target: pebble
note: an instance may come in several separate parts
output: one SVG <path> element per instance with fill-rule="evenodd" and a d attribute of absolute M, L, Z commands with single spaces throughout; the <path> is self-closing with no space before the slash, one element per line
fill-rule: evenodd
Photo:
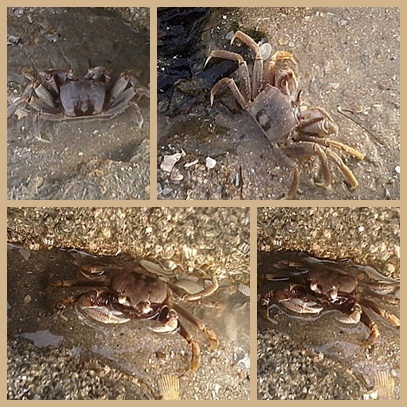
<path fill-rule="evenodd" d="M 216 160 L 215 160 L 210 157 L 206 157 L 206 167 L 209 169 L 213 169 L 216 165 Z"/>

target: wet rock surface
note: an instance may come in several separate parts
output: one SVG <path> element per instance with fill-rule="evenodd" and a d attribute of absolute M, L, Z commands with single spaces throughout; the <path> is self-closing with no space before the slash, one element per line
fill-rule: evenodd
<path fill-rule="evenodd" d="M 143 98 L 137 102 L 144 120 L 143 126 L 139 129 L 138 116 L 132 103 L 125 112 L 111 119 L 105 120 L 51 122 L 40 119 L 36 127 L 33 113 L 12 117 L 8 121 L 8 198 L 13 199 L 148 199 L 150 182 L 149 151 L 149 99 Z M 149 34 L 147 30 L 149 14 L 136 9 L 128 10 L 127 16 L 122 18 L 116 10 L 97 8 L 8 8 L 8 100 L 10 104 L 21 93 L 28 82 L 21 70 L 30 68 L 36 71 L 53 68 L 67 69 L 72 68 L 79 75 L 85 74 L 89 66 L 106 66 L 116 78 L 121 72 L 130 69 L 135 72 L 142 85 L 149 86 Z M 129 22 L 129 14 L 140 19 L 138 24 Z M 38 140 L 38 136 L 50 142 Z"/>
<path fill-rule="evenodd" d="M 379 325 L 381 335 L 376 344 L 370 347 L 361 346 L 367 333 L 363 324 L 348 327 L 340 324 L 330 314 L 312 321 L 292 317 L 277 311 L 273 316 L 274 323 L 258 315 L 258 398 L 263 399 L 398 399 L 400 395 L 400 334 L 379 318 L 375 320 Z M 315 256 L 337 260 L 349 258 L 361 264 L 372 266 L 382 274 L 394 278 L 400 278 L 400 214 L 398 208 L 260 208 L 258 216 L 258 249 L 263 252 L 280 249 L 308 251 Z"/>
<path fill-rule="evenodd" d="M 244 199 L 277 199 L 286 193 L 291 183 L 292 171 L 246 112 L 242 112 L 236 102 L 227 90 L 216 95 L 214 106 L 210 107 L 209 92 L 214 83 L 222 76 L 234 77 L 232 61 L 211 61 L 204 70 L 205 59 L 213 49 L 225 49 L 240 53 L 250 61 L 250 52 L 237 44 L 229 45 L 228 34 L 239 29 L 252 36 L 257 41 L 270 42 L 273 51 L 283 50 L 292 52 L 298 61 L 303 104 L 323 107 L 331 115 L 339 126 L 338 140 L 358 149 L 367 156 L 362 162 L 346 156 L 345 160 L 360 182 L 359 188 L 352 193 L 346 186 L 341 173 L 332 165 L 333 185 L 331 190 L 325 190 L 314 185 L 319 178 L 316 163 L 311 163 L 304 168 L 297 199 L 399 199 L 400 165 L 399 152 L 399 60 L 400 54 L 399 31 L 399 10 L 395 8 L 251 8 L 233 9 L 214 9 L 200 36 L 191 47 L 190 67 L 191 78 L 181 78 L 174 85 L 170 98 L 159 109 L 158 134 L 158 192 L 161 199 L 239 199 L 242 195 Z M 159 167 L 165 156 L 181 152 L 183 156 L 170 172 Z M 218 162 L 213 169 L 208 169 L 205 164 L 208 155 Z M 236 182 L 240 172 L 243 181 Z M 340 113 L 338 107 L 347 117 Z"/>
<path fill-rule="evenodd" d="M 89 212 L 88 208 L 70 209 L 9 209 L 9 240 L 16 243 L 9 245 L 8 262 L 8 282 L 9 398 L 65 399 L 86 398 L 130 399 L 161 398 L 162 392 L 158 379 L 164 375 L 176 376 L 180 382 L 179 399 L 247 399 L 249 392 L 249 297 L 241 291 L 241 283 L 249 281 L 248 250 L 240 250 L 248 237 L 248 211 L 244 209 L 135 208 L 125 209 L 126 217 L 121 216 L 123 208 L 108 208 Z M 79 317 L 74 305 L 64 311 L 64 318 L 59 318 L 52 312 L 55 302 L 70 295 L 86 292 L 88 288 L 60 288 L 49 294 L 44 291 L 50 282 L 74 278 L 77 268 L 72 259 L 73 251 L 57 249 L 50 246 L 74 247 L 100 254 L 114 254 L 121 250 L 154 262 L 180 276 L 209 279 L 216 274 L 221 285 L 218 291 L 206 301 L 181 305 L 214 329 L 220 340 L 220 347 L 212 351 L 206 337 L 198 330 L 188 324 L 188 329 L 201 346 L 201 367 L 195 373 L 187 373 L 191 357 L 191 348 L 180 335 L 159 335 L 149 329 L 149 321 L 132 320 L 119 326 L 102 326 Z M 115 236 L 121 230 L 120 247 L 110 244 L 107 236 Z M 44 367 L 38 371 L 24 367 L 28 360 L 34 365 L 39 364 Z M 18 354 L 32 354 L 32 359 L 16 357 L 15 347 L 23 348 Z M 55 222 L 52 227 L 43 227 L 48 214 Z M 71 381 L 71 375 L 81 365 L 85 369 L 73 376 L 79 380 Z M 95 391 L 86 397 L 86 389 L 95 383 Z M 121 384 L 117 389 L 109 387 L 118 377 Z M 94 236 L 91 251 L 86 230 Z M 50 391 L 54 380 L 59 380 L 54 392 Z M 230 260 L 221 261 L 227 251 Z M 50 350 L 44 363 L 44 349 Z M 69 234 L 69 224 L 75 233 Z M 210 246 L 216 241 L 217 250 Z M 161 231 L 160 235 L 153 233 L 156 229 Z M 222 234 L 222 243 L 216 236 Z M 206 250 L 213 254 L 205 257 Z"/>
<path fill-rule="evenodd" d="M 249 246 L 249 208 L 40 208 L 8 208 L 8 242 L 23 244 L 25 248 L 32 250 L 55 247 L 68 249 L 73 248 L 97 255 L 114 255 L 121 252 L 129 254 L 138 259 L 143 258 L 152 261 L 158 261 L 166 268 L 174 271 L 177 267 L 183 274 L 197 269 L 205 277 L 214 273 L 222 277 L 226 276 L 233 281 L 248 284 L 249 280 L 248 266 Z"/>

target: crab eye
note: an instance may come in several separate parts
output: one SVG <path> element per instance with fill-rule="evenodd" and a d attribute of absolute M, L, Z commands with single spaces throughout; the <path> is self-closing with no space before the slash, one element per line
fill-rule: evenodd
<path fill-rule="evenodd" d="M 150 301 L 146 300 L 148 301 L 143 301 L 138 303 L 137 306 L 138 311 L 142 314 L 147 314 L 154 310 L 153 309 L 151 306 L 151 305 Z"/>
<path fill-rule="evenodd" d="M 127 306 L 130 306 L 131 304 L 127 296 L 123 294 L 121 294 L 118 296 L 118 300 L 119 304 Z"/>
<path fill-rule="evenodd" d="M 310 289 L 315 292 L 318 293 L 322 293 L 322 286 L 320 285 L 316 282 L 311 281 L 310 284 Z"/>
<path fill-rule="evenodd" d="M 336 124 L 332 122 L 332 120 L 325 118 L 323 121 L 323 122 L 322 126 L 325 133 L 330 135 L 332 134 L 336 134 L 338 130 L 338 128 Z"/>
<path fill-rule="evenodd" d="M 328 119 L 324 119 L 322 123 L 322 128 L 323 130 L 326 134 L 330 134 L 332 131 L 332 127 L 330 121 Z"/>
<path fill-rule="evenodd" d="M 338 291 L 337 287 L 333 286 L 329 291 L 329 295 L 332 300 L 336 300 L 338 296 Z"/>

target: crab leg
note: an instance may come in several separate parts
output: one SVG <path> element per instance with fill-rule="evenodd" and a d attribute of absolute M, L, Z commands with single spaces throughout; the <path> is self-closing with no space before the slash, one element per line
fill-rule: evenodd
<path fill-rule="evenodd" d="M 152 327 L 150 329 L 158 333 L 171 333 L 175 331 L 179 326 L 179 321 L 177 317 L 177 313 L 172 309 L 167 306 L 161 310 L 158 319 L 161 325 Z"/>
<path fill-rule="evenodd" d="M 317 185 L 326 188 L 331 185 L 331 176 L 328 164 L 327 153 L 327 149 L 324 150 L 320 145 L 314 142 L 301 141 L 295 144 L 292 144 L 284 148 L 284 152 L 291 158 L 301 158 L 314 156 L 318 156 L 320 160 L 321 166 L 324 182 L 320 183 L 317 183 Z"/>
<path fill-rule="evenodd" d="M 199 345 L 188 332 L 180 322 L 179 323 L 179 332 L 182 337 L 186 340 L 191 347 L 192 356 L 189 371 L 190 372 L 196 371 L 199 366 L 200 362 L 200 349 Z"/>
<path fill-rule="evenodd" d="M 27 104 L 31 94 L 33 90 L 33 83 L 29 83 L 26 87 L 23 92 L 23 94 L 7 107 L 7 118 L 8 118 L 21 106 Z"/>
<path fill-rule="evenodd" d="M 22 96 L 18 98 L 12 103 L 7 107 L 7 118 L 11 117 L 17 110 L 19 107 L 27 103 L 27 99 Z"/>
<path fill-rule="evenodd" d="M 270 315 L 269 311 L 271 307 L 269 307 L 270 299 L 274 296 L 274 292 L 272 291 L 261 296 L 260 301 L 261 309 L 260 307 L 261 314 L 263 318 L 273 323 L 273 324 L 277 324 L 277 321 L 273 320 L 270 316 Z"/>
<path fill-rule="evenodd" d="M 255 55 L 255 59 L 253 68 L 252 79 L 252 89 L 251 98 L 254 100 L 260 92 L 262 88 L 263 84 L 263 61 L 262 52 L 260 46 L 250 37 L 246 34 L 240 31 L 236 31 L 231 40 L 232 45 L 234 41 L 237 38 L 246 45 L 253 51 Z"/>
<path fill-rule="evenodd" d="M 361 316 L 361 322 L 370 329 L 370 333 L 368 338 L 363 342 L 364 346 L 370 346 L 374 344 L 380 336 L 380 332 L 378 327 L 376 323 L 368 316 L 366 312 L 363 312 Z"/>
<path fill-rule="evenodd" d="M 48 294 L 52 293 L 54 289 L 58 288 L 67 287 L 73 287 L 92 286 L 101 286 L 101 287 L 105 286 L 105 282 L 103 281 L 99 281 L 91 280 L 87 281 L 69 280 L 59 280 L 48 284 L 45 291 L 47 295 Z"/>
<path fill-rule="evenodd" d="M 130 77 L 130 82 L 133 87 L 134 88 L 136 93 L 139 97 L 140 98 L 143 96 L 149 98 L 150 98 L 150 92 L 149 88 L 142 86 L 137 79 L 131 76 Z"/>
<path fill-rule="evenodd" d="M 219 91 L 219 89 L 226 85 L 227 86 L 228 86 L 233 95 L 237 101 L 241 106 L 243 109 L 247 110 L 248 106 L 249 106 L 247 101 L 242 94 L 238 88 L 234 80 L 230 78 L 223 78 L 217 82 L 212 88 L 210 94 L 210 101 L 211 105 L 213 105 L 214 99 L 215 94 Z"/>
<path fill-rule="evenodd" d="M 184 338 L 191 347 L 192 356 L 190 365 L 189 372 L 193 372 L 199 367 L 200 361 L 200 348 L 198 344 L 189 333 L 178 319 L 177 314 L 178 310 L 172 309 L 167 306 L 164 312 L 159 315 L 158 320 L 163 326 L 150 328 L 155 332 L 171 333 L 178 329 L 179 334 Z"/>
<path fill-rule="evenodd" d="M 144 96 L 149 98 L 150 97 L 148 89 L 139 84 L 139 82 L 129 74 L 125 72 L 126 73 L 121 74 L 113 86 L 110 92 L 111 96 L 108 103 L 109 109 L 106 115 L 107 116 L 111 117 L 123 112 L 132 98 L 137 95 L 140 97 Z M 144 120 L 140 110 L 136 104 L 135 106 L 135 111 L 137 118 L 137 122 L 141 129 Z M 130 85 L 131 85 L 127 90 L 126 87 Z M 103 116 L 103 113 L 98 117 Z"/>
<path fill-rule="evenodd" d="M 293 171 L 293 177 L 291 185 L 289 191 L 286 193 L 288 194 L 281 199 L 283 200 L 289 200 L 294 199 L 298 189 L 300 180 L 300 169 L 296 166 Z"/>
<path fill-rule="evenodd" d="M 239 78 L 243 81 L 243 93 L 245 101 L 250 101 L 252 96 L 252 91 L 250 81 L 250 77 L 248 69 L 246 62 L 241 55 L 236 53 L 224 50 L 215 50 L 210 53 L 207 59 L 204 66 L 205 66 L 212 57 L 220 58 L 235 61 L 238 63 L 238 74 Z"/>
<path fill-rule="evenodd" d="M 215 276 L 214 276 L 212 280 L 212 284 L 197 293 L 193 294 L 186 294 L 182 299 L 186 301 L 195 301 L 209 296 L 213 294 L 219 288 L 219 284 Z"/>
<path fill-rule="evenodd" d="M 57 314 L 61 316 L 65 308 L 72 304 L 76 303 L 80 300 L 79 299 L 85 294 L 81 293 L 79 294 L 70 296 L 62 299 L 55 304 L 54 309 Z"/>
<path fill-rule="evenodd" d="M 341 315 L 341 316 L 337 318 L 340 322 L 348 324 L 355 324 L 359 323 L 363 314 L 362 308 L 359 304 L 355 303 L 351 310 L 351 314 L 347 315 Z"/>
<path fill-rule="evenodd" d="M 365 156 L 364 155 L 364 154 L 353 148 L 347 145 L 335 140 L 328 140 L 328 144 L 331 146 L 341 150 L 353 156 L 358 159 L 363 160 Z"/>
<path fill-rule="evenodd" d="M 109 114 L 115 110 L 115 108 L 120 108 L 121 111 L 123 108 L 136 94 L 135 90 L 131 87 L 129 89 L 123 90 L 116 96 L 112 96 L 111 105 L 110 104 Z"/>
<path fill-rule="evenodd" d="M 332 151 L 328 149 L 326 149 L 326 153 L 335 163 L 338 167 L 349 183 L 349 187 L 352 191 L 356 189 L 359 185 L 358 181 L 351 170 L 350 169 L 337 154 Z"/>
<path fill-rule="evenodd" d="M 398 316 L 387 310 L 378 306 L 373 302 L 366 299 L 363 299 L 360 301 L 362 305 L 365 305 L 370 309 L 387 320 L 390 324 L 396 328 L 400 328 L 400 320 Z"/>
<path fill-rule="evenodd" d="M 358 159 L 363 160 L 365 156 L 359 151 L 345 144 L 338 141 L 327 138 L 321 138 L 321 136 L 309 135 L 301 133 L 299 135 L 294 132 L 298 129 L 296 128 L 292 129 L 293 138 L 298 141 L 308 141 L 317 143 L 325 147 L 333 147 L 338 149 Z"/>
<path fill-rule="evenodd" d="M 183 317 L 201 330 L 206 335 L 208 339 L 211 344 L 212 349 L 217 349 L 219 345 L 219 342 L 215 333 L 212 329 L 211 329 L 205 324 L 198 320 L 186 310 L 176 304 L 172 304 L 171 306 L 173 307 L 175 311 Z"/>

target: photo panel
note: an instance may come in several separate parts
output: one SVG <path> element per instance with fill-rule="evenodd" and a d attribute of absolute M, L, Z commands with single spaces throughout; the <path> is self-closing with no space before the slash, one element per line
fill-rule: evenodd
<path fill-rule="evenodd" d="M 325 200 L 400 199 L 400 15 L 398 7 L 327 7 L 166 8 L 158 8 L 158 199 L 245 199 L 249 200 L 282 199 Z"/>
<path fill-rule="evenodd" d="M 283 400 L 399 400 L 401 396 L 400 317 L 400 7 L 161 7 L 161 2 L 143 7 L 6 7 L 7 35 L 7 171 L 5 178 L 3 209 L 7 223 L 6 267 L 7 313 L 7 400 L 73 400 Z M 297 200 L 312 200 L 307 207 L 293 207 Z"/>
<path fill-rule="evenodd" d="M 258 399 L 279 400 L 301 399 L 346 400 L 388 400 L 400 398 L 400 209 L 372 207 L 348 208 L 258 208 L 257 263 L 258 316 L 257 382 Z"/>
<path fill-rule="evenodd" d="M 14 200 L 40 199 L 57 200 L 111 200 L 150 199 L 150 127 L 149 94 L 150 72 L 150 8 L 26 7 L 8 7 L 7 12 L 7 97 L 8 101 L 7 136 L 7 198 Z"/>
<path fill-rule="evenodd" d="M 250 306 L 249 287 L 249 208 L 8 208 L 7 327 L 9 348 L 8 365 L 8 399 L 15 399 L 200 399 L 248 399 L 250 390 L 249 317 Z"/>

